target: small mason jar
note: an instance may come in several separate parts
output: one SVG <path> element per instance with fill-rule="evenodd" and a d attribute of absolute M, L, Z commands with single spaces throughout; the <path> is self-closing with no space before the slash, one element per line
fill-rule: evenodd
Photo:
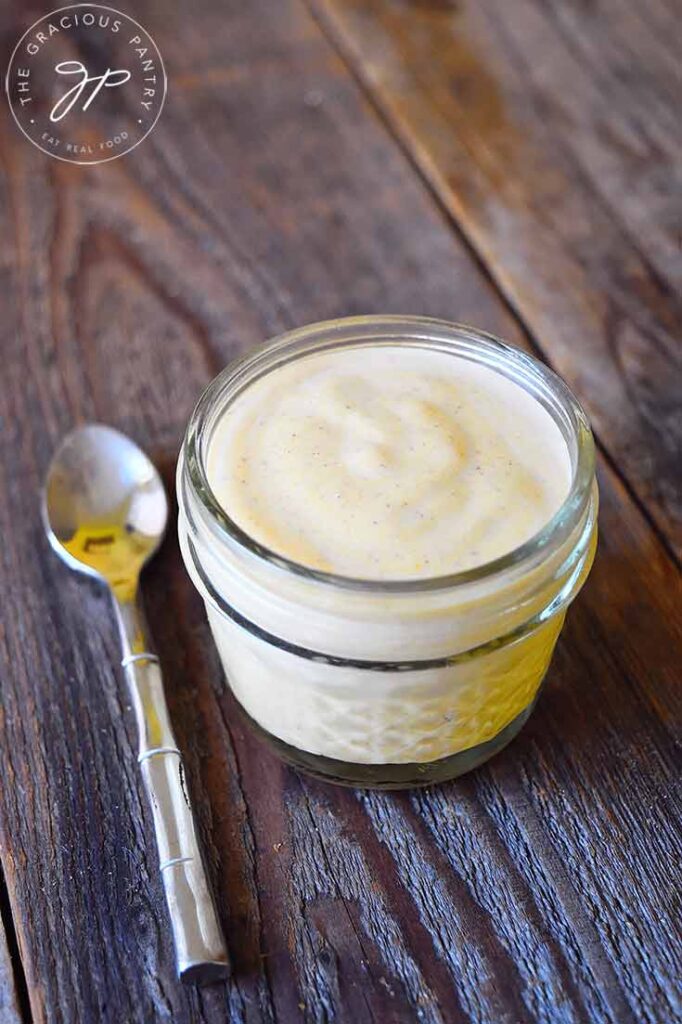
<path fill-rule="evenodd" d="M 205 601 L 209 622 L 231 689 L 253 728 L 290 764 L 330 781 L 360 786 L 398 788 L 436 783 L 473 769 L 510 743 L 533 709 L 569 604 L 586 579 L 594 556 L 598 505 L 592 433 L 583 410 L 561 379 L 526 353 L 471 328 L 426 318 L 387 316 L 350 318 L 311 325 L 286 334 L 230 364 L 205 390 L 190 420 L 178 466 L 179 538 L 187 570 Z M 571 458 L 572 483 L 563 504 L 537 535 L 503 556 L 471 570 L 423 579 L 393 581 L 350 578 L 308 568 L 271 551 L 245 533 L 215 499 L 207 480 L 207 457 L 214 429 L 227 408 L 251 382 L 307 355 L 334 347 L 396 345 L 435 349 L 484 364 L 516 382 L 545 407 L 560 428 Z"/>

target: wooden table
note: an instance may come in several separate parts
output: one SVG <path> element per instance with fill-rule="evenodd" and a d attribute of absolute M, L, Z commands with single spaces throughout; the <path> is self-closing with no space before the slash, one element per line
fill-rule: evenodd
<path fill-rule="evenodd" d="M 671 0 L 307 0 L 194 0 L 183 5 L 140 0 L 133 13 L 156 36 L 171 83 L 166 108 L 152 135 L 125 159 L 82 169 L 46 157 L 22 138 L 1 103 L 0 574 L 0 826 L 1 854 L 0 1021 L 133 1024 L 203 1022 L 593 1022 L 670 1024 L 679 1016 L 680 761 L 676 757 L 681 705 L 677 557 L 682 546 L 676 469 L 680 423 L 680 19 Z M 51 452 L 73 423 L 97 418 L 131 433 L 161 465 L 170 490 L 182 430 L 202 386 L 236 353 L 294 324 L 359 312 L 421 313 L 469 322 L 526 346 L 564 374 L 592 416 L 600 451 L 601 543 L 593 574 L 569 617 L 541 704 L 519 738 L 489 765 L 460 781 L 427 791 L 391 795 L 337 790 L 288 771 L 244 729 L 224 684 L 201 607 L 171 535 L 147 575 L 144 589 L 234 964 L 231 983 L 193 992 L 176 983 L 150 827 L 134 757 L 134 735 L 107 601 L 97 588 L 69 576 L 48 549 L 38 517 L 38 493 Z M 48 8 L 3 2 L 3 68 L 20 33 Z"/>

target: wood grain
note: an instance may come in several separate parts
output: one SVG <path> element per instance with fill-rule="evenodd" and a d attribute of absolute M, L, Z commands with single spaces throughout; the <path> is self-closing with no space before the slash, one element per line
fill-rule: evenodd
<path fill-rule="evenodd" d="M 581 395 L 609 456 L 678 556 L 682 548 L 682 497 L 678 462 L 682 438 L 680 407 L 682 305 L 678 289 L 682 279 L 680 244 L 682 177 L 682 133 L 678 111 L 682 84 L 680 20 L 673 7 L 661 0 L 643 6 L 628 0 L 602 0 L 598 5 L 569 0 L 466 0 L 443 3 L 389 0 L 309 0 L 312 9 L 436 195 L 489 270 L 508 303 L 524 321 L 536 346 Z"/>
<path fill-rule="evenodd" d="M 50 161 L 19 136 L 4 111 L 0 121 L 2 353 L 0 384 L 0 579 L 4 611 L 0 637 L 0 818 L 1 854 L 35 1022 L 295 1022 L 575 1022 L 663 1024 L 679 1013 L 676 934 L 681 846 L 677 733 L 681 709 L 678 581 L 663 545 L 609 464 L 601 464 L 601 548 L 590 582 L 571 613 L 545 695 L 521 737 L 491 764 L 459 782 L 417 794 L 365 794 L 336 790 L 295 775 L 248 733 L 223 682 L 200 601 L 184 571 L 172 532 L 146 576 L 145 595 L 235 969 L 229 984 L 189 993 L 176 983 L 149 823 L 135 765 L 133 726 L 117 661 L 111 612 L 98 588 L 72 577 L 57 563 L 42 536 L 37 502 L 44 471 L 62 432 L 83 419 L 99 418 L 128 432 L 156 458 L 170 489 L 181 431 L 202 386 L 231 356 L 283 327 L 352 312 L 418 312 L 463 319 L 526 344 L 524 328 L 441 210 L 301 2 L 195 3 L 190 11 L 146 1 L 135 10 L 164 53 L 171 84 L 167 108 L 152 136 L 129 157 L 100 167 L 78 168 Z"/>

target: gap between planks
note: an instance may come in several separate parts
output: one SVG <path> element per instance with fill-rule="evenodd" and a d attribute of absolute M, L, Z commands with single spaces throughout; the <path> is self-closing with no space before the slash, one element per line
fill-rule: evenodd
<path fill-rule="evenodd" d="M 9 893 L 1 861 L 0 863 L 0 1024 L 29 1024 L 34 1019 L 31 1011 L 28 989 L 16 932 Z"/>

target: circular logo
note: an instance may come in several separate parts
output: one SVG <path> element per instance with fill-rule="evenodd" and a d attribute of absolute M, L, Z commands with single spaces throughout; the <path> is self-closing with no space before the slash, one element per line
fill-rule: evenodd
<path fill-rule="evenodd" d="M 131 151 L 149 134 L 161 114 L 166 92 L 166 75 L 161 55 L 153 39 L 143 27 L 127 15 L 99 4 L 84 3 L 61 8 L 37 21 L 21 38 L 12 55 L 6 77 L 6 91 L 15 121 L 26 137 L 44 152 L 58 159 L 79 164 L 96 164 L 115 159 Z"/>

